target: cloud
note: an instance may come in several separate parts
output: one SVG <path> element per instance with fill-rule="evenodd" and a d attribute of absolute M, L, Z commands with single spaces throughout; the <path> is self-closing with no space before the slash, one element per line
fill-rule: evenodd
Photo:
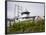
<path fill-rule="evenodd" d="M 30 16 L 44 16 L 44 4 L 36 3 L 28 3 L 16 2 L 8 2 L 7 5 L 7 17 L 10 18 L 15 18 L 13 17 L 18 16 L 18 6 L 14 5 L 16 4 L 20 6 L 19 14 L 21 18 L 21 15 L 22 17 L 21 12 L 24 12 L 26 8 L 30 13 L 29 17 Z M 22 5 L 22 9 L 21 7 Z M 24 15 L 23 14 L 23 16 L 24 16 Z"/>

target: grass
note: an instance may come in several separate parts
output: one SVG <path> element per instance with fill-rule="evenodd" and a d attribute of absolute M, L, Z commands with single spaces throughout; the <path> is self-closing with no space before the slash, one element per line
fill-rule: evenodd
<path fill-rule="evenodd" d="M 45 30 L 45 21 L 43 20 L 38 21 L 36 22 L 37 21 L 32 21 L 32 22 L 29 20 L 25 20 L 27 21 L 23 21 L 16 23 L 15 23 L 11 26 L 10 26 L 8 30 L 10 30 L 7 32 L 44 32 Z"/>

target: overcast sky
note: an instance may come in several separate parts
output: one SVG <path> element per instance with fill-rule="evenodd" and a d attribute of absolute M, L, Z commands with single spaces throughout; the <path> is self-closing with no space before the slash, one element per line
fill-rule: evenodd
<path fill-rule="evenodd" d="M 25 12 L 27 9 L 30 13 L 29 16 L 44 16 L 44 4 L 40 4 L 40 3 L 7 2 L 7 16 L 8 18 L 14 18 L 15 16 L 18 16 L 18 7 L 17 6 L 19 5 L 20 6 L 19 9 L 21 9 L 21 10 L 19 10 L 20 13 L 19 13 L 20 17 L 22 17 L 22 15 L 21 14 L 22 12 Z M 23 15 L 25 17 L 26 15 Z M 21 7 L 23 8 L 21 9 Z M 22 11 L 21 11 L 22 10 Z"/>

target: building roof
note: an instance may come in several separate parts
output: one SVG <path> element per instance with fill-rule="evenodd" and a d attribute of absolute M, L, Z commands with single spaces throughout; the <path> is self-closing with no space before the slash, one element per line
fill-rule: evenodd
<path fill-rule="evenodd" d="M 31 12 L 26 11 L 21 13 L 22 15 L 25 14 L 29 14 Z"/>

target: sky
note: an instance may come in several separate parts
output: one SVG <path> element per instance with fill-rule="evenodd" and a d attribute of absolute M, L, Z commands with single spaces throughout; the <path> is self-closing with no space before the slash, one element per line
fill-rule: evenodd
<path fill-rule="evenodd" d="M 19 13 L 19 17 L 25 17 L 26 15 L 27 14 L 21 15 L 21 13 L 26 11 L 27 9 L 30 13 L 29 16 L 44 16 L 44 4 L 36 3 L 29 3 L 17 2 L 7 2 L 7 17 L 10 18 L 15 18 L 13 17 L 18 16 L 18 4 L 19 6 L 19 10 L 20 8 Z M 22 11 L 21 12 L 21 10 L 22 10 Z"/>

